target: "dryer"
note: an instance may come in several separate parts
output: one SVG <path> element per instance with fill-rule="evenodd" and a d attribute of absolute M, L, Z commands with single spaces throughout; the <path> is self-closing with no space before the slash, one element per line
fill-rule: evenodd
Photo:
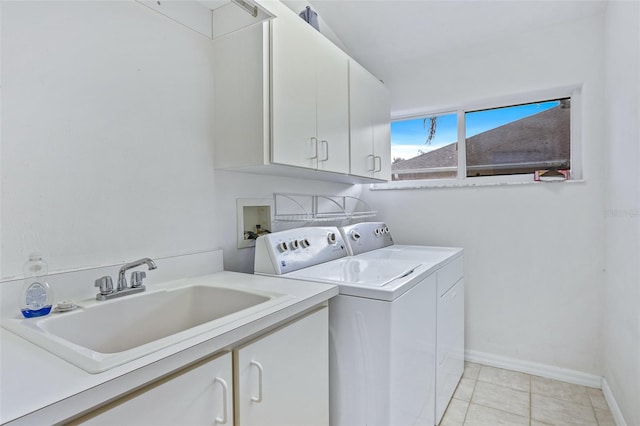
<path fill-rule="evenodd" d="M 350 255 L 355 259 L 379 262 L 383 265 L 401 260 L 419 262 L 435 271 L 437 293 L 435 317 L 430 319 L 436 321 L 435 400 L 435 424 L 439 424 L 451 399 L 464 370 L 464 291 L 463 268 L 463 248 L 408 245 L 395 245 L 389 227 L 383 222 L 365 222 L 339 228 Z"/>
<path fill-rule="evenodd" d="M 337 284 L 340 291 L 329 303 L 330 342 L 330 425 L 434 425 L 436 346 L 436 277 L 431 266 L 419 260 L 405 259 L 378 261 L 348 255 L 346 243 L 337 227 L 307 227 L 262 235 L 256 240 L 255 273 L 302 280 Z"/>

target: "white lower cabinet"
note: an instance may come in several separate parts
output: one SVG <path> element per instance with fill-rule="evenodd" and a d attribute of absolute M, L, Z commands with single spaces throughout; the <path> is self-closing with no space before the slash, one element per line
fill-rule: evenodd
<path fill-rule="evenodd" d="M 328 307 L 316 312 L 284 328 L 250 343 L 234 351 L 234 360 L 236 379 L 235 397 L 236 403 L 235 409 L 236 421 L 242 426 L 257 425 L 263 426 L 274 425 L 329 425 L 328 355 Z"/>
<path fill-rule="evenodd" d="M 233 350 L 233 355 L 229 352 L 209 358 L 140 389 L 69 423 L 88 425 L 262 425 L 329 425 L 328 362 L 328 310 L 326 306 Z"/>
<path fill-rule="evenodd" d="M 437 350 L 436 381 L 437 385 L 436 400 L 436 425 L 440 422 L 453 395 L 464 370 L 464 300 L 463 257 L 459 258 L 437 271 L 438 291 L 436 344 Z"/>
<path fill-rule="evenodd" d="M 195 364 L 115 401 L 72 422 L 71 424 L 96 425 L 234 425 L 232 393 L 232 355 L 228 353 Z"/>

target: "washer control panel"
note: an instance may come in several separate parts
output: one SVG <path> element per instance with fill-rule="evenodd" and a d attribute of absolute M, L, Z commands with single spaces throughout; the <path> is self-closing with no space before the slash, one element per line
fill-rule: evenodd
<path fill-rule="evenodd" d="M 348 256 L 347 248 L 342 235 L 337 227 L 307 227 L 282 231 L 261 235 L 256 241 L 256 249 L 254 267 L 254 273 L 274 274 L 278 275 Z"/>
<path fill-rule="evenodd" d="M 389 228 L 384 222 L 364 222 L 360 223 L 341 227 L 340 231 L 345 241 L 349 255 L 355 255 L 366 252 L 389 246 L 394 244 Z"/>

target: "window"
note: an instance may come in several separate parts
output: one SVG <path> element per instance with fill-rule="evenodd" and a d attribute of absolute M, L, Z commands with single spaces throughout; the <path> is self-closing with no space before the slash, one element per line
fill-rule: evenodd
<path fill-rule="evenodd" d="M 572 95 L 526 103 L 515 103 L 505 106 L 478 108 L 461 108 L 454 112 L 434 115 L 427 115 L 393 121 L 391 125 L 392 180 L 472 179 L 481 177 L 498 176 L 497 180 L 505 180 L 506 176 L 521 175 L 520 180 L 533 180 L 533 174 L 540 170 L 564 171 L 572 168 L 571 135 L 571 119 Z M 464 140 L 465 144 L 459 144 L 457 140 Z"/>
<path fill-rule="evenodd" d="M 458 138 L 458 122 L 456 113 L 424 117 L 391 122 L 392 180 L 405 180 L 451 178 L 455 178 L 457 174 L 458 158 L 457 142 Z"/>
<path fill-rule="evenodd" d="M 475 111 L 465 113 L 466 154 L 466 177 L 520 174 L 530 174 L 537 170 L 570 168 L 570 98 L 549 101 Z"/>

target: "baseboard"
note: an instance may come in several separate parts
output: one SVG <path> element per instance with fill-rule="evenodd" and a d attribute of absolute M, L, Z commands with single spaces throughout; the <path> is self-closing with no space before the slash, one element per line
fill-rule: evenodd
<path fill-rule="evenodd" d="M 490 354 L 473 350 L 465 350 L 465 360 L 472 362 L 515 371 L 585 386 L 596 388 L 602 388 L 603 384 L 603 377 L 596 375 L 558 367 Z"/>
<path fill-rule="evenodd" d="M 618 405 L 608 384 L 605 377 L 602 380 L 602 389 L 603 393 L 611 412 L 617 426 L 627 426 L 627 424 Z"/>

